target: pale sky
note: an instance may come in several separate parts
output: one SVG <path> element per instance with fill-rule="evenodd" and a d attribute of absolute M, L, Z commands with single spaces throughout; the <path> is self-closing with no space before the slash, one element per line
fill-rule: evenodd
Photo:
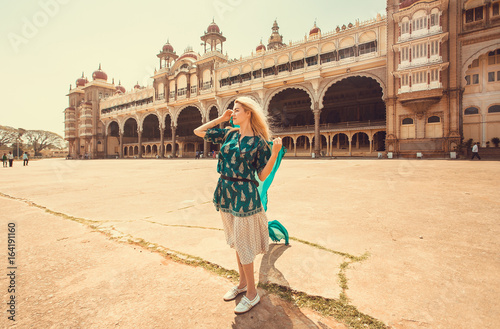
<path fill-rule="evenodd" d="M 336 26 L 375 18 L 378 13 L 385 14 L 386 0 L 359 0 L 355 1 L 333 0 L 290 1 L 280 0 L 193 0 L 189 1 L 153 0 L 134 1 L 124 0 L 26 0 L 20 1 L 0 0 L 0 87 L 1 93 L 0 124 L 17 128 L 48 130 L 64 136 L 64 122 L 63 111 L 68 105 L 68 92 L 70 83 L 74 88 L 76 79 L 83 73 L 91 81 L 92 72 L 101 64 L 108 77 L 109 83 L 113 77 L 129 90 L 138 82 L 142 85 L 152 84 L 151 75 L 160 64 L 156 56 L 168 38 L 179 56 L 188 45 L 202 55 L 203 49 L 200 38 L 214 18 L 227 40 L 224 44 L 224 50 L 232 58 L 249 56 L 262 39 L 265 45 L 271 33 L 272 24 L 276 18 L 285 42 L 302 40 L 312 27 L 315 20 L 323 33 L 334 30 Z"/>

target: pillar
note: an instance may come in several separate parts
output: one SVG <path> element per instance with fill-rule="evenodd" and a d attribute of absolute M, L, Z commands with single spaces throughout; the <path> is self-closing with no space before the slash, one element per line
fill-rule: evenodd
<path fill-rule="evenodd" d="M 297 154 L 297 140 L 294 140 L 294 155 L 296 158 Z"/>
<path fill-rule="evenodd" d="M 348 142 L 349 140 L 349 156 L 353 155 L 352 154 L 352 136 L 350 136 Z"/>
<path fill-rule="evenodd" d="M 107 155 L 108 143 L 108 137 L 106 133 L 104 135 L 104 159 L 106 159 L 108 154 Z"/>
<path fill-rule="evenodd" d="M 165 128 L 162 126 L 160 126 L 160 146 L 159 150 L 160 156 L 162 158 L 166 157 L 165 156 L 164 137 L 164 132 Z"/>
<path fill-rule="evenodd" d="M 176 158 L 176 127 L 174 126 L 171 127 L 172 131 L 172 157 Z"/>
<path fill-rule="evenodd" d="M 316 102 L 315 106 L 316 110 L 314 111 L 315 131 L 315 135 L 314 152 L 317 158 L 318 157 L 320 156 L 320 148 L 321 150 L 320 144 L 321 140 L 319 139 L 321 138 L 320 133 L 320 112 L 318 108 L 317 110 L 318 105 Z"/>
<path fill-rule="evenodd" d="M 138 154 L 139 158 L 142 158 L 142 131 L 139 131 L 138 129 L 138 144 L 139 150 Z"/>
<path fill-rule="evenodd" d="M 208 140 L 207 142 L 204 138 L 203 140 L 203 156 L 204 158 L 208 157 L 209 149 Z M 202 123 L 205 124 L 208 120 L 206 119 L 204 119 Z"/>
<path fill-rule="evenodd" d="M 370 153 L 372 153 L 373 149 L 373 140 L 371 139 L 369 139 L 370 147 Z"/>
<path fill-rule="evenodd" d="M 119 156 L 122 160 L 123 158 L 123 132 L 120 132 L 120 136 L 119 149 Z"/>
<path fill-rule="evenodd" d="M 331 156 L 331 144 L 332 136 L 330 135 L 328 135 L 327 146 L 327 156 Z"/>
<path fill-rule="evenodd" d="M 356 145 L 356 149 L 359 149 L 360 147 L 360 138 L 361 134 L 359 133 L 357 134 Z"/>

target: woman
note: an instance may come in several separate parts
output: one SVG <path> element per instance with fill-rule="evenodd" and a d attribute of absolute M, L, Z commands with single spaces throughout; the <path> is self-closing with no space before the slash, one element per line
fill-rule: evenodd
<path fill-rule="evenodd" d="M 236 250 L 236 256 L 240 277 L 239 285 L 232 288 L 222 297 L 226 301 L 234 300 L 240 293 L 247 292 L 235 309 L 235 313 L 239 314 L 247 312 L 260 301 L 255 285 L 253 264 L 256 254 L 268 252 L 269 242 L 268 221 L 257 190 L 257 183 L 254 178 L 256 173 L 261 181 L 265 180 L 272 170 L 282 146 L 281 138 L 274 138 L 272 148 L 269 143 L 271 136 L 268 121 L 261 108 L 256 102 L 247 97 L 240 97 L 235 100 L 233 110 L 227 110 L 222 116 L 195 129 L 193 133 L 209 142 L 222 144 L 217 167 L 217 171 L 221 174 L 215 191 L 213 200 L 216 210 L 220 211 L 227 243 Z M 231 119 L 240 128 L 212 128 Z"/>

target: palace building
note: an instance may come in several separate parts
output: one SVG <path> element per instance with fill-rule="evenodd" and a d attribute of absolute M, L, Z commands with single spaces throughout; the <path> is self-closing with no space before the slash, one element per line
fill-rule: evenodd
<path fill-rule="evenodd" d="M 76 158 L 88 153 L 92 158 L 120 157 L 193 156 L 197 150 L 207 153 L 217 147 L 194 135 L 194 128 L 217 117 L 233 105 L 236 98 L 243 95 L 253 98 L 261 105 L 272 121 L 274 134 L 281 137 L 288 150 L 287 156 L 376 156 L 381 152 L 404 157 L 415 157 L 419 152 L 427 157 L 447 157 L 464 140 L 472 139 L 484 145 L 494 137 L 500 137 L 500 0 L 387 0 L 387 16 L 380 15 L 368 21 L 342 24 L 332 31 L 324 32 L 315 23 L 301 40 L 285 43 L 275 20 L 267 45 L 261 42 L 249 56 L 232 60 L 222 51 L 226 39 L 218 25 L 213 21 L 201 37 L 205 51 L 201 55 L 189 47 L 179 54 L 167 40 L 157 55 L 159 66 L 152 77 L 152 85 L 145 87 L 137 85 L 128 90 L 119 83 L 110 82 L 101 67 L 93 73 L 91 82 L 83 75 L 69 91 L 69 106 L 65 111 L 65 138 L 69 141 L 70 155 Z"/>

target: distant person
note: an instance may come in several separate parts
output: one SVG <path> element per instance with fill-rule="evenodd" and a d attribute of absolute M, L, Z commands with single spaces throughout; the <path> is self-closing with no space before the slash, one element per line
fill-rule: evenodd
<path fill-rule="evenodd" d="M 23 166 L 28 166 L 28 164 L 29 158 L 27 153 L 26 151 L 23 155 Z"/>
<path fill-rule="evenodd" d="M 7 155 L 8 154 L 4 153 L 2 159 L 3 163 L 3 167 L 8 167 L 8 160 Z"/>
<path fill-rule="evenodd" d="M 478 153 L 479 146 L 479 142 L 478 142 L 474 144 L 472 148 L 472 156 L 471 160 L 472 160 L 476 157 L 477 157 L 479 161 L 481 159 Z"/>
<path fill-rule="evenodd" d="M 8 152 L 10 153 L 7 155 L 9 163 L 9 167 L 13 167 L 13 162 L 14 158 L 12 152 Z"/>
<path fill-rule="evenodd" d="M 199 159 L 200 155 L 199 151 L 196 151 L 195 158 L 195 159 Z"/>

